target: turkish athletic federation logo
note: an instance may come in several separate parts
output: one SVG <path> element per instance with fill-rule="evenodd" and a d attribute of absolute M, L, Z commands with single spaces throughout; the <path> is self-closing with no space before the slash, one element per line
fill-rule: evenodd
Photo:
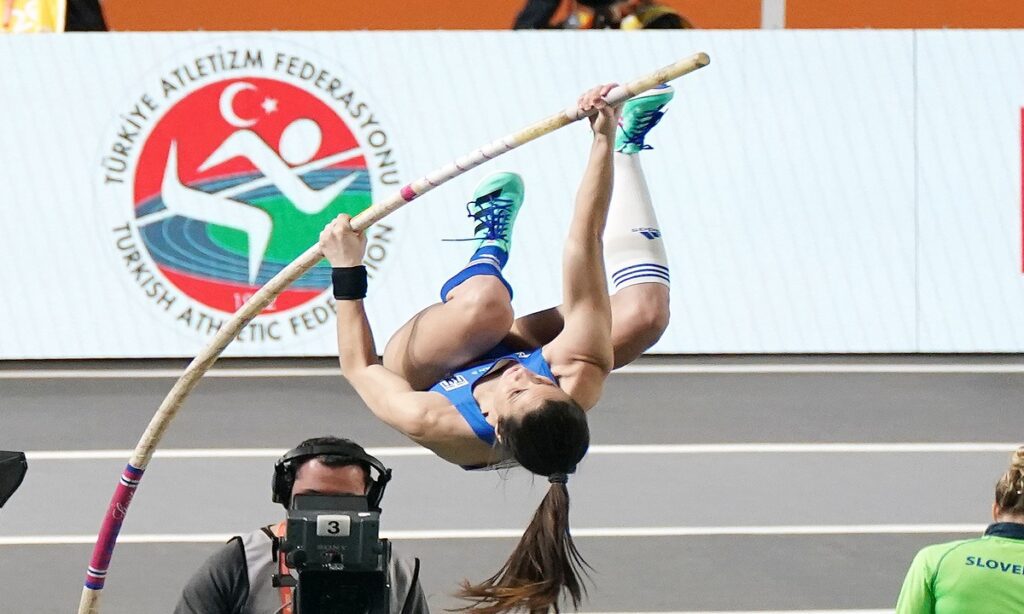
<path fill-rule="evenodd" d="M 335 67 L 302 56 L 269 48 L 251 47 L 188 55 L 187 61 L 152 79 L 151 86 L 120 117 L 113 141 L 105 148 L 100 186 L 101 202 L 117 213 L 111 238 L 131 281 L 146 300 L 176 326 L 204 336 L 213 334 L 229 316 L 265 283 L 317 241 L 322 226 L 342 212 L 355 216 L 372 204 L 374 195 L 399 184 L 399 173 L 389 138 L 364 93 Z M 246 328 L 238 339 L 253 342 L 286 341 L 319 329 L 333 319 L 329 264 L 321 262 L 289 287 Z M 378 224 L 368 234 L 367 266 L 371 274 L 381 270 L 396 233 L 393 225 Z"/>

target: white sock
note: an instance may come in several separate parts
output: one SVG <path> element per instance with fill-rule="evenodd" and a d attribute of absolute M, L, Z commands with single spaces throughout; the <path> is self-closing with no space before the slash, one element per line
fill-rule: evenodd
<path fill-rule="evenodd" d="M 667 257 L 648 187 L 643 173 L 638 154 L 614 153 L 614 184 L 604 238 L 604 255 L 611 293 L 632 285 L 643 283 L 659 283 L 669 286 L 669 273 Z"/>

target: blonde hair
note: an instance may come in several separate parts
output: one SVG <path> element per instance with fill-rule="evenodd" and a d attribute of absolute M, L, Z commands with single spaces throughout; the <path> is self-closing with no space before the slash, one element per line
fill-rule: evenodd
<path fill-rule="evenodd" d="M 1024 445 L 1015 451 L 1012 456 L 1010 467 L 997 483 L 995 490 L 995 501 L 1001 513 L 1024 516 Z"/>

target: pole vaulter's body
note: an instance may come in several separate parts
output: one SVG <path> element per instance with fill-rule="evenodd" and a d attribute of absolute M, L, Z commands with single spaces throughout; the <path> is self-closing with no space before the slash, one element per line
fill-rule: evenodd
<path fill-rule="evenodd" d="M 583 597 L 582 574 L 586 563 L 574 545 L 569 528 L 568 480 L 588 450 L 590 439 L 587 412 L 598 403 L 606 379 L 615 366 L 628 364 L 657 341 L 669 323 L 669 267 L 662 236 L 639 160 L 648 133 L 661 119 L 675 91 L 664 84 L 627 101 L 621 111 L 602 100 L 613 85 L 591 88 L 579 101 L 580 112 L 599 111 L 591 117 L 592 140 L 565 242 L 550 246 L 549 260 L 562 256 L 562 304 L 555 308 L 516 319 L 512 308 L 512 285 L 502 274 L 511 252 L 514 223 L 527 191 L 515 173 L 496 173 L 480 181 L 467 207 L 474 220 L 477 245 L 467 264 L 441 285 L 440 302 L 421 311 L 393 335 L 379 362 L 362 299 L 366 296 L 365 235 L 352 230 L 348 216 L 339 216 L 321 234 L 321 248 L 332 267 L 341 372 L 377 417 L 442 458 L 470 470 L 516 465 L 546 478 L 552 484 L 515 550 L 500 571 L 476 586 L 465 581 L 460 595 L 471 602 L 472 611 L 490 614 L 513 611 L 547 612 L 561 604 L 564 593 L 577 608 Z M 611 282 L 606 285 L 606 262 Z"/>
<path fill-rule="evenodd" d="M 118 534 L 135 491 L 151 458 L 163 435 L 187 396 L 237 334 L 282 291 L 323 258 L 320 245 L 314 245 L 256 292 L 217 333 L 210 343 L 191 363 L 169 392 L 151 421 L 131 457 L 111 500 L 95 545 L 79 607 L 79 614 L 99 612 L 99 595 L 104 585 Z M 575 104 L 568 109 L 488 144 L 408 184 L 392 197 L 374 205 L 351 220 L 351 229 L 361 232 L 407 203 L 449 180 L 485 162 L 524 144 L 597 112 L 597 106 L 584 110 Z M 707 65 L 710 61 L 706 54 L 700 53 L 660 69 L 650 74 L 608 91 L 603 98 L 610 105 L 617 105 L 659 84 L 665 83 Z"/>

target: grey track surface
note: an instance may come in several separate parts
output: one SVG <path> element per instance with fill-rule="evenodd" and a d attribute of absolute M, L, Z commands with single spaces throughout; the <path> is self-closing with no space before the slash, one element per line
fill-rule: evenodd
<path fill-rule="evenodd" d="M 590 455 L 571 482 L 574 528 L 986 523 L 994 483 L 1009 458 L 1004 452 L 747 453 Z M 1008 442 L 1019 440 L 1024 374 L 830 374 L 613 375 L 601 406 L 591 415 L 594 444 L 818 442 Z M 919 547 L 965 534 L 803 535 L 648 537 L 583 537 L 578 546 L 596 569 L 586 611 L 699 611 L 891 608 L 907 565 Z M 287 448 L 307 437 L 330 432 L 349 436 L 369 446 L 404 446 L 408 443 L 372 418 L 339 377 L 204 379 L 169 432 L 161 448 Z M 131 449 L 173 379 L 0 379 L 0 449 L 48 450 Z M 272 458 L 194 459 L 157 458 L 151 463 L 122 534 L 242 532 L 279 519 L 282 511 L 268 501 Z M 397 474 L 385 498 L 384 531 L 523 528 L 547 484 L 524 473 L 465 473 L 430 456 L 384 457 Z M 123 460 L 33 461 L 25 485 L 0 513 L 0 537 L 95 533 Z M 169 612 L 189 572 L 217 546 L 213 543 L 153 544 L 119 544 L 103 599 L 105 613 Z M 75 608 L 91 545 L 0 546 L 0 575 L 20 579 L 3 587 L 2 612 L 68 612 Z M 515 543 L 511 538 L 399 540 L 395 549 L 423 558 L 425 583 L 436 611 L 455 604 L 447 595 L 462 577 L 478 578 L 496 569 Z"/>
<path fill-rule="evenodd" d="M 601 405 L 591 421 L 595 443 L 1006 441 L 1008 425 L 1019 419 L 1024 391 L 1024 374 L 833 374 L 617 375 L 611 379 Z M 162 447 L 289 447 L 312 432 L 343 430 L 368 446 L 405 445 L 407 440 L 379 424 L 340 377 L 290 377 L 275 379 L 207 379 L 201 382 L 163 441 Z M 132 448 L 174 380 L 170 379 L 41 380 L 0 380 L 0 397 L 4 422 L 0 442 L 27 449 Z"/>

